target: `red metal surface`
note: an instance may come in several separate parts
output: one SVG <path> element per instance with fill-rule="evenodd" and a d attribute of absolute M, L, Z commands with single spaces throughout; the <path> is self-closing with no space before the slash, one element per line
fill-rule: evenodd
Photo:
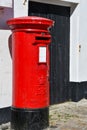
<path fill-rule="evenodd" d="M 47 30 L 47 28 L 51 26 L 51 24 L 52 26 L 54 22 L 52 20 L 45 18 L 33 16 L 28 16 L 30 17 L 21 17 L 8 20 L 7 23 L 9 25 L 11 29 L 24 28 L 29 29 L 27 28 L 32 29 L 39 29 L 37 30 L 41 29 L 39 30 L 43 29 L 41 30 Z"/>
<path fill-rule="evenodd" d="M 25 17 L 23 18 L 18 18 L 12 19 L 7 22 L 10 27 L 13 31 L 12 36 L 12 53 L 13 71 L 13 95 L 12 106 L 18 108 L 33 108 L 43 108 L 49 106 L 49 51 L 48 46 L 50 42 L 50 35 L 47 28 L 50 26 L 52 26 L 53 22 L 52 20 L 36 17 Z M 39 63 L 39 47 L 46 47 L 46 63 Z"/>

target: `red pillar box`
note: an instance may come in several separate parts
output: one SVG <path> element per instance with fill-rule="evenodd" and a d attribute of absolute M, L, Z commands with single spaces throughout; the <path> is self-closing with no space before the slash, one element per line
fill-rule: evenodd
<path fill-rule="evenodd" d="M 51 40 L 51 36 L 50 36 L 48 28 L 52 26 L 53 25 L 53 21 L 49 19 L 38 17 L 33 16 L 35 17 L 29 16 L 31 17 L 24 17 L 11 19 L 7 21 L 7 23 L 12 31 L 12 51 L 13 71 L 13 90 L 12 109 L 12 115 L 11 128 L 14 130 L 41 130 L 46 129 L 49 125 L 49 121 L 48 117 L 49 111 L 49 49 L 48 45 L 50 44 Z"/>

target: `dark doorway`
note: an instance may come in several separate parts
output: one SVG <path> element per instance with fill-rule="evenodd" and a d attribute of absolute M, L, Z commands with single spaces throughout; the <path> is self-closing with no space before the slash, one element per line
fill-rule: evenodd
<path fill-rule="evenodd" d="M 55 25 L 54 26 L 51 30 L 52 40 L 52 42 L 49 48 L 50 48 L 50 55 L 51 57 L 50 62 L 51 66 L 50 71 L 50 104 L 54 104 L 62 102 L 69 100 L 69 47 L 70 29 L 70 9 L 71 8 L 62 6 L 47 4 L 36 2 L 29 1 L 29 15 L 39 16 L 49 18 L 55 21 Z"/>

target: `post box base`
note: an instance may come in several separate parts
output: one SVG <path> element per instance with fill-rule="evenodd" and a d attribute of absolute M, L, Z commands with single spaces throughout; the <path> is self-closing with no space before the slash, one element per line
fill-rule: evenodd
<path fill-rule="evenodd" d="M 47 130 L 49 126 L 49 108 L 37 109 L 20 109 L 12 108 L 11 113 L 11 130 Z"/>

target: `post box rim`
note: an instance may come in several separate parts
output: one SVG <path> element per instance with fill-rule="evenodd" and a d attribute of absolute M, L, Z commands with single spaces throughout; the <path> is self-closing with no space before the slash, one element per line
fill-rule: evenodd
<path fill-rule="evenodd" d="M 26 16 L 24 17 L 19 17 L 13 18 L 8 20 L 7 23 L 8 25 L 12 25 L 25 24 L 41 24 L 51 26 L 55 23 L 54 22 L 53 20 L 42 17 L 32 16 Z"/>

